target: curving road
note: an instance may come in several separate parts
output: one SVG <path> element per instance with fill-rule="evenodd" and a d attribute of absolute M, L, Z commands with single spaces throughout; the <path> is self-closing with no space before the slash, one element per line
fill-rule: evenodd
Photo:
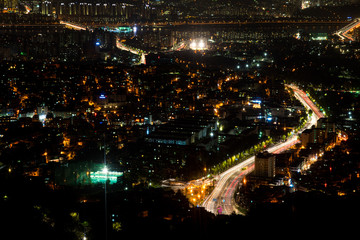
<path fill-rule="evenodd" d="M 253 156 L 235 166 L 220 174 L 217 178 L 218 182 L 211 194 L 208 197 L 202 204 L 202 205 L 206 210 L 215 214 L 231 214 L 235 212 L 237 214 L 243 214 L 236 209 L 234 202 L 234 195 L 235 189 L 239 182 L 242 181 L 243 177 L 254 170 L 254 163 L 255 157 Z M 314 112 L 303 128 L 296 133 L 285 142 L 278 143 L 271 147 L 267 148 L 267 151 L 271 153 L 279 153 L 289 148 L 300 141 L 296 137 L 302 132 L 302 131 L 315 125 L 318 119 L 325 116 L 320 111 L 304 92 L 297 87 L 292 85 L 285 85 L 290 88 L 293 89 L 295 96 L 306 108 L 310 109 Z"/>
<path fill-rule="evenodd" d="M 349 24 L 342 28 L 336 32 L 334 33 L 337 35 L 343 40 L 347 39 L 351 41 L 355 41 L 356 40 L 347 33 L 359 27 L 360 27 L 360 18 L 357 18 Z"/>
<path fill-rule="evenodd" d="M 140 64 L 146 64 L 146 56 L 147 54 L 143 51 L 139 49 L 132 47 L 126 45 L 121 42 L 119 37 L 117 37 L 116 40 L 116 47 L 122 50 L 131 52 L 131 53 L 136 55 L 140 55 L 139 65 Z"/>

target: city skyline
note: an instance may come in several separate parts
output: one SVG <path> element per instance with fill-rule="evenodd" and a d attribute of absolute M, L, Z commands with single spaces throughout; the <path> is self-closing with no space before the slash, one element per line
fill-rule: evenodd
<path fill-rule="evenodd" d="M 343 232 L 351 232 L 360 208 L 359 116 L 360 104 L 360 62 L 359 1 L 312 0 L 274 1 L 114 1 L 31 1 L 1 0 L 0 9 L 0 208 L 7 223 L 4 228 L 18 238 L 23 234 L 41 239 L 117 239 L 128 236 L 145 235 L 172 236 L 186 234 L 209 236 L 219 233 L 241 233 L 247 229 L 268 229 L 279 234 L 303 227 L 305 223 L 317 232 L 324 232 L 317 224 L 321 223 Z"/>

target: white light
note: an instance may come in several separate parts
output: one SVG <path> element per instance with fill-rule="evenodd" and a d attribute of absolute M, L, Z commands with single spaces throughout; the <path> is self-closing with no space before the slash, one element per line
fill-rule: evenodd
<path fill-rule="evenodd" d="M 203 49 L 205 46 L 205 42 L 204 44 L 203 40 L 200 40 L 199 44 L 198 44 L 200 49 Z"/>
<path fill-rule="evenodd" d="M 46 119 L 46 115 L 44 114 L 40 114 L 39 116 L 39 120 L 42 121 L 44 121 Z"/>
<path fill-rule="evenodd" d="M 108 168 L 105 166 L 102 170 L 103 173 L 108 173 Z"/>
<path fill-rule="evenodd" d="M 189 49 L 196 50 L 205 50 L 207 48 L 206 43 L 204 39 L 195 39 L 191 41 L 189 47 L 191 48 Z"/>
<path fill-rule="evenodd" d="M 193 49 L 195 49 L 197 46 L 197 44 L 195 40 L 193 40 L 190 44 L 190 48 Z"/>

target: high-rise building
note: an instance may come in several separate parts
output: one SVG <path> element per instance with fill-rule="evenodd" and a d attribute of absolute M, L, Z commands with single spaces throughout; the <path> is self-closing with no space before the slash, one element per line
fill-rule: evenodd
<path fill-rule="evenodd" d="M 257 177 L 271 178 L 275 177 L 275 155 L 270 153 L 266 151 L 259 153 L 255 156 L 255 168 L 254 175 Z"/>

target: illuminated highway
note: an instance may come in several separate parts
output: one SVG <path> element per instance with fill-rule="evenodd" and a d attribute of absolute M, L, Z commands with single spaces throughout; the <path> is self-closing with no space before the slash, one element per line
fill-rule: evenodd
<path fill-rule="evenodd" d="M 213 191 L 203 203 L 202 205 L 206 210 L 215 214 L 233 214 L 231 213 L 241 214 L 234 205 L 234 195 L 236 187 L 240 181 L 242 181 L 244 176 L 253 171 L 255 157 L 253 156 L 235 166 L 220 174 L 217 178 L 218 182 Z M 285 85 L 293 90 L 296 97 L 306 108 L 310 109 L 314 112 L 308 120 L 304 127 L 290 137 L 287 141 L 278 143 L 266 149 L 269 153 L 279 153 L 289 148 L 299 142 L 297 135 L 307 128 L 311 128 L 316 123 L 318 119 L 324 116 L 308 97 L 305 92 L 304 92 L 295 86 L 291 85 Z"/>
<path fill-rule="evenodd" d="M 140 59 L 139 64 L 146 64 L 146 53 L 143 52 L 143 51 L 133 47 L 128 46 L 122 43 L 119 37 L 117 37 L 116 42 L 116 47 L 122 50 L 131 52 L 132 53 L 138 55 L 140 55 Z"/>
<path fill-rule="evenodd" d="M 82 30 L 84 31 L 88 29 L 84 26 L 78 23 L 67 22 L 65 21 L 60 21 L 60 24 L 62 24 L 71 29 L 78 30 Z"/>
<path fill-rule="evenodd" d="M 354 37 L 353 39 L 348 33 L 349 32 L 360 26 L 360 18 L 357 18 L 349 24 L 342 28 L 336 32 L 334 33 L 337 35 L 343 40 L 347 39 L 353 41 L 354 41 Z"/>
<path fill-rule="evenodd" d="M 306 93 L 295 86 L 291 85 L 285 85 L 288 87 L 292 88 L 295 94 L 295 96 L 307 109 L 311 109 L 314 113 L 315 114 L 317 119 L 325 117 L 324 116 L 324 115 L 315 105 L 308 97 Z"/>

